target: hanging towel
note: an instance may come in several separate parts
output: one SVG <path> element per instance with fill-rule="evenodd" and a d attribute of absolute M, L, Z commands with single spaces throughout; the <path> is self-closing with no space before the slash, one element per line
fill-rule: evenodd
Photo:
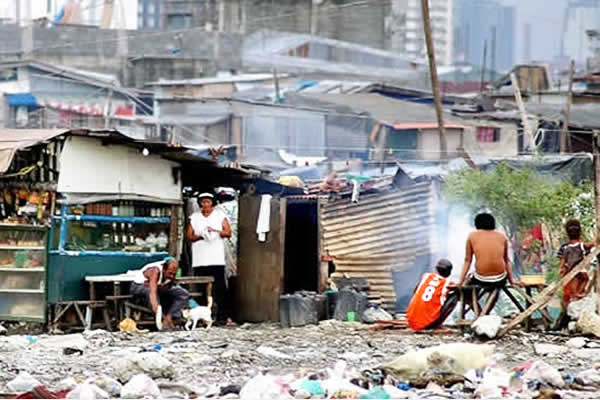
<path fill-rule="evenodd" d="M 258 236 L 258 240 L 261 242 L 266 242 L 266 233 L 270 231 L 270 219 L 271 203 L 272 195 L 266 194 L 261 196 L 261 202 L 260 207 L 257 224 L 256 232 Z"/>

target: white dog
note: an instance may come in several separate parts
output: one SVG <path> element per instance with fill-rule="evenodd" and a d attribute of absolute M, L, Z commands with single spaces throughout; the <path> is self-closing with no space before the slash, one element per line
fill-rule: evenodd
<path fill-rule="evenodd" d="M 212 310 L 212 297 L 209 297 L 207 306 L 198 306 L 194 308 L 187 308 L 182 311 L 182 316 L 186 319 L 185 330 L 192 330 L 196 329 L 198 321 L 203 321 L 206 325 L 207 329 L 211 327 L 213 322 L 211 316 Z"/>

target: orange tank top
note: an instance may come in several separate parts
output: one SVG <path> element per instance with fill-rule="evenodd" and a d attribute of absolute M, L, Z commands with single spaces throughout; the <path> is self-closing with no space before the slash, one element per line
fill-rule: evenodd
<path fill-rule="evenodd" d="M 439 317 L 442 304 L 444 303 L 447 290 L 447 279 L 435 273 L 426 273 L 423 276 L 409 304 L 406 315 L 408 326 L 413 330 L 418 331 L 427 327 Z"/>

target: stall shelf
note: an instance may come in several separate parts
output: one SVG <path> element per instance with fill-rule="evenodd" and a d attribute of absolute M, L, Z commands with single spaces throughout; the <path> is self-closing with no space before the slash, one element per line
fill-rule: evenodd
<path fill-rule="evenodd" d="M 0 224 L 0 320 L 9 320 L 35 322 L 45 322 L 47 267 L 47 228 L 43 226 L 8 224 Z"/>

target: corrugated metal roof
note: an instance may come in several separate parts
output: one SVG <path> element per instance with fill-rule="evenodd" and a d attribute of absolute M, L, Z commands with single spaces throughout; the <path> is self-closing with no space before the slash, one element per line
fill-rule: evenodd
<path fill-rule="evenodd" d="M 366 278 L 369 282 L 371 295 L 379 295 L 382 299 L 383 307 L 394 311 L 396 303 L 396 295 L 393 278 L 393 272 L 413 268 L 417 256 L 431 254 L 434 250 L 433 236 L 430 234 L 434 227 L 434 195 L 432 183 L 427 182 L 403 189 L 361 196 L 358 204 L 351 203 L 350 198 L 329 203 L 321 202 L 321 228 L 324 253 L 335 257 L 336 274 L 347 274 L 351 277 Z"/>

